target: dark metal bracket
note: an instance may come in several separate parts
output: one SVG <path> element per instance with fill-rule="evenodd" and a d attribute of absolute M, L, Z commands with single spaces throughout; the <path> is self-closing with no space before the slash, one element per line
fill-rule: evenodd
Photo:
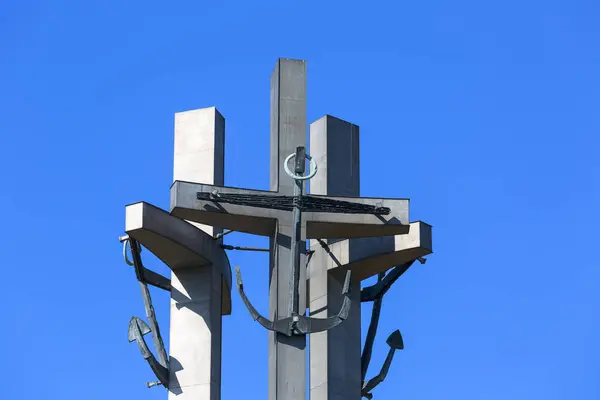
<path fill-rule="evenodd" d="M 367 287 L 361 289 L 361 302 L 367 302 L 374 301 L 378 298 L 383 297 L 391 287 L 398 279 L 402 274 L 407 271 L 409 267 L 413 264 L 415 260 L 406 263 L 395 267 L 382 279 L 378 280 L 378 282 L 374 285 Z"/>
<path fill-rule="evenodd" d="M 123 236 L 119 238 L 122 243 L 123 241 L 123 255 L 126 263 L 134 267 L 138 281 L 142 282 L 167 291 L 171 291 L 171 280 L 153 271 L 146 268 L 142 265 L 140 259 L 140 264 L 137 268 L 134 262 L 130 261 L 127 255 L 127 248 L 131 246 L 131 239 L 127 236 Z M 141 254 L 141 245 L 137 244 L 137 251 Z"/>
<path fill-rule="evenodd" d="M 347 271 L 342 292 L 344 298 L 342 306 L 337 315 L 327 318 L 313 318 L 300 315 L 293 316 L 274 321 L 269 320 L 260 314 L 251 303 L 244 291 L 240 268 L 236 266 L 236 280 L 239 292 L 243 302 L 251 314 L 252 318 L 265 328 L 269 330 L 278 332 L 286 336 L 303 335 L 329 330 L 340 324 L 348 317 L 351 304 L 350 293 L 350 282 L 351 274 L 349 270 Z"/>

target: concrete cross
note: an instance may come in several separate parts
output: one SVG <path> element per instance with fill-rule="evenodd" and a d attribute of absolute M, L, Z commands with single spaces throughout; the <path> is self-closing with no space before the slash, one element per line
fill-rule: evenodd
<path fill-rule="evenodd" d="M 284 159 L 296 151 L 297 146 L 305 146 L 306 136 L 306 66 L 303 60 L 279 59 L 271 78 L 271 160 L 270 191 L 235 188 L 212 184 L 176 181 L 171 188 L 171 215 L 197 223 L 270 237 L 270 276 L 269 319 L 274 320 L 287 317 L 291 272 L 289 267 L 292 226 L 292 215 L 290 211 L 212 201 L 207 195 L 246 195 L 250 198 L 257 195 L 292 196 L 294 181 L 284 173 Z M 367 214 L 345 214 L 322 212 L 303 212 L 301 239 L 376 237 L 400 235 L 409 233 L 408 208 L 408 199 L 357 198 L 322 196 L 312 196 L 317 198 L 346 201 L 389 208 L 391 212 L 385 217 Z M 269 400 L 306 400 L 306 337 L 302 335 L 289 337 L 269 331 Z M 299 310 L 306 310 L 306 271 L 301 269 Z M 306 265 L 305 255 L 301 255 L 300 265 Z"/>
<path fill-rule="evenodd" d="M 167 387 L 169 391 L 169 399 L 186 400 L 204 399 L 209 400 L 219 400 L 221 393 L 221 345 L 222 315 L 231 314 L 231 271 L 227 255 L 221 246 L 221 241 L 214 238 L 219 228 L 187 222 L 147 203 L 141 202 L 126 206 L 126 233 L 165 263 L 172 271 L 171 280 L 162 286 L 171 292 L 170 323 L 170 338 Z M 224 174 L 224 150 L 225 120 L 214 107 L 177 113 L 175 117 L 174 180 L 188 180 L 222 185 Z M 144 357 L 152 357 L 146 348 Z"/>
<path fill-rule="evenodd" d="M 359 400 L 361 396 L 361 386 L 364 379 L 362 371 L 368 364 L 374 334 L 370 333 L 377 324 L 373 317 L 365 343 L 364 366 L 361 362 L 361 296 L 360 281 L 386 271 L 391 268 L 403 265 L 431 253 L 431 227 L 423 222 L 410 223 L 409 233 L 391 236 L 349 239 L 325 240 L 311 240 L 310 248 L 313 252 L 308 265 L 307 277 L 309 289 L 308 306 L 312 317 L 327 318 L 336 312 L 342 302 L 340 289 L 344 281 L 344 273 L 348 270 L 352 271 L 350 316 L 338 328 L 310 335 L 310 400 Z M 343 120 L 327 115 L 310 124 L 310 152 L 320 166 L 320 171 L 311 181 L 311 194 L 345 196 L 360 196 L 360 184 L 359 127 Z"/>

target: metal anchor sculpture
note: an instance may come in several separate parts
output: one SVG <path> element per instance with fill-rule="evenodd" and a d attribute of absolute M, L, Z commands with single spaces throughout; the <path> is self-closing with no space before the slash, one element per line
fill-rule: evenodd
<path fill-rule="evenodd" d="M 400 350 L 404 348 L 402 337 L 398 329 L 388 337 L 387 343 L 390 347 L 388 354 L 379 374 L 373 378 L 365 382 L 367 372 L 371 359 L 373 346 L 377 330 L 382 305 L 383 297 L 400 276 L 413 264 L 415 260 L 414 260 L 398 266 L 391 270 L 388 274 L 382 272 L 378 276 L 378 281 L 375 285 L 361 289 L 361 302 L 373 302 L 372 314 L 363 351 L 361 358 L 361 376 L 363 384 L 361 395 L 368 399 L 372 398 L 371 390 L 385 380 L 396 350 Z M 420 263 L 424 264 L 426 260 L 422 258 L 417 259 Z"/>
<path fill-rule="evenodd" d="M 286 336 L 303 335 L 329 330 L 343 322 L 348 316 L 351 304 L 350 294 L 350 282 L 351 272 L 347 271 L 342 292 L 344 297 L 342 306 L 337 315 L 323 319 L 307 317 L 301 314 L 299 308 L 300 254 L 307 250 L 301 248 L 301 216 L 304 209 L 314 209 L 318 211 L 338 212 L 350 212 L 343 206 L 350 206 L 354 212 L 373 212 L 373 210 L 363 211 L 358 204 L 346 202 L 330 202 L 333 204 L 320 204 L 321 208 L 309 205 L 303 196 L 303 181 L 311 179 L 317 172 L 317 164 L 306 152 L 304 147 L 297 147 L 296 152 L 288 156 L 284 162 L 285 171 L 295 182 L 292 205 L 293 215 L 293 228 L 291 242 L 292 248 L 290 264 L 291 264 L 292 277 L 290 288 L 289 317 L 273 321 L 266 318 L 259 313 L 251 303 L 244 291 L 240 268 L 236 266 L 236 279 L 238 290 L 243 301 L 254 320 L 259 322 L 266 329 L 278 332 Z M 261 207 L 287 209 L 288 204 L 263 204 Z M 290 171 L 287 163 L 295 158 L 294 172 Z M 310 171 L 308 175 L 304 176 L 307 158 L 310 163 Z M 385 213 L 386 210 L 381 208 L 380 212 Z M 232 200 L 221 199 L 228 202 Z M 330 210 L 336 207 L 335 211 Z"/>
<path fill-rule="evenodd" d="M 167 389 L 169 382 L 168 358 L 160 332 L 148 288 L 148 284 L 155 286 L 167 291 L 171 291 L 171 283 L 169 279 L 145 268 L 142 263 L 140 254 L 141 246 L 137 241 L 130 237 L 122 238 L 123 243 L 123 252 L 126 263 L 134 266 L 135 271 L 142 293 L 146 313 L 150 326 L 138 317 L 133 316 L 129 322 L 128 337 L 129 342 L 137 342 L 143 357 L 148 363 L 158 380 L 158 382 L 150 382 L 146 384 L 149 387 L 161 385 Z M 152 333 L 153 341 L 158 355 L 158 359 L 153 355 L 143 337 L 148 333 Z M 133 262 L 129 261 L 127 254 L 127 247 L 129 247 L 132 255 Z"/>
<path fill-rule="evenodd" d="M 403 340 L 399 330 L 396 330 L 389 336 L 386 342 L 390 348 L 388 354 L 380 371 L 378 375 L 368 381 L 364 383 L 361 392 L 361 396 L 371 400 L 373 396 L 371 392 L 375 387 L 385 380 L 396 350 L 400 350 L 404 349 Z"/>

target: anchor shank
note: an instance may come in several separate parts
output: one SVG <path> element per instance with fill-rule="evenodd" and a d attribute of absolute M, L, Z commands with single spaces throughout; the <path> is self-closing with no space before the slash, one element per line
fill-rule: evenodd
<path fill-rule="evenodd" d="M 364 347 L 361 359 L 361 377 L 363 383 L 366 379 L 366 375 L 371 359 L 373 346 L 378 326 L 382 304 L 382 297 L 379 297 L 374 300 L 373 305 L 371 318 L 368 329 Z M 382 281 L 386 273 L 380 273 L 378 277 L 378 282 Z"/>
<path fill-rule="evenodd" d="M 299 313 L 299 291 L 300 269 L 300 258 L 301 250 L 300 246 L 301 242 L 301 211 L 299 206 L 295 205 L 293 213 L 293 226 L 291 242 L 292 243 L 291 262 L 292 280 L 290 290 L 290 294 L 291 302 L 289 311 L 291 316 L 298 315 Z M 296 183 L 294 193 L 295 197 L 299 198 L 302 194 L 302 182 L 297 180 Z"/>
<path fill-rule="evenodd" d="M 162 338 L 160 334 L 159 327 L 157 322 L 148 287 L 144 282 L 139 282 L 142 293 L 146 314 L 150 327 L 152 331 L 152 336 L 153 340 L 157 353 L 160 364 L 164 367 L 168 367 L 168 359 Z"/>
<path fill-rule="evenodd" d="M 300 247 L 301 241 L 301 203 L 303 183 L 300 179 L 294 179 L 294 197 L 293 220 L 293 227 L 291 241 L 291 270 L 290 297 L 289 315 L 293 317 L 299 315 L 299 292 L 300 270 L 300 257 L 301 251 Z M 300 146 L 296 148 L 295 167 L 295 174 L 303 174 L 305 171 L 305 163 L 306 156 L 304 147 Z"/>
<path fill-rule="evenodd" d="M 159 362 L 163 367 L 168 368 L 168 358 L 160 332 L 151 299 L 148 287 L 143 278 L 143 268 L 140 255 L 138 242 L 131 238 L 130 239 L 130 247 L 132 254 L 133 261 L 138 277 L 144 303 L 146 314 L 152 334 L 153 341 L 158 355 Z"/>

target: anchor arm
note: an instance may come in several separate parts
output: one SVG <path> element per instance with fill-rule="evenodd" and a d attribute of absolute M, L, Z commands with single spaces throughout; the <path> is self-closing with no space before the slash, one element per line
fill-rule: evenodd
<path fill-rule="evenodd" d="M 239 292 L 243 302 L 254 320 L 259 322 L 263 327 L 269 330 L 274 330 L 274 322 L 269 320 L 261 315 L 255 308 L 250 301 L 245 293 L 240 268 L 236 266 L 236 281 Z"/>
<path fill-rule="evenodd" d="M 169 380 L 169 373 L 168 368 L 162 365 L 153 355 L 143 337 L 146 334 L 151 332 L 150 328 L 138 317 L 132 317 L 129 325 L 128 338 L 129 342 L 137 341 L 137 342 L 143 357 L 148 363 L 157 378 L 164 387 L 168 388 Z"/>
<path fill-rule="evenodd" d="M 291 326 L 292 318 L 288 318 L 276 321 L 272 321 L 266 318 L 259 313 L 252 304 L 245 293 L 240 268 L 236 266 L 236 281 L 239 292 L 243 302 L 254 320 L 256 321 L 266 329 L 272 331 L 276 331 L 287 336 L 292 336 L 292 331 Z"/>
<path fill-rule="evenodd" d="M 350 284 L 351 272 L 347 271 L 342 293 L 344 297 L 343 303 L 337 315 L 325 319 L 307 317 L 300 315 L 293 317 L 289 317 L 274 321 L 269 320 L 260 314 L 251 303 L 244 291 L 242 278 L 240 269 L 236 266 L 236 281 L 241 298 L 246 307 L 254 320 L 268 330 L 275 331 L 287 336 L 300 335 L 325 331 L 330 329 L 340 324 L 348 317 L 351 304 L 350 293 Z"/>
<path fill-rule="evenodd" d="M 390 272 L 381 280 L 380 280 L 374 285 L 366 287 L 361 290 L 361 302 L 366 302 L 373 301 L 379 297 L 382 297 L 391 287 L 404 272 L 413 264 L 415 260 L 411 261 L 396 267 Z"/>
<path fill-rule="evenodd" d="M 351 271 L 349 269 L 346 273 L 342 294 L 344 298 L 342 305 L 338 313 L 334 316 L 326 318 L 314 318 L 302 316 L 298 316 L 298 320 L 294 329 L 300 334 L 305 334 L 321 332 L 334 328 L 348 318 L 351 305 L 350 290 Z"/>
<path fill-rule="evenodd" d="M 380 371 L 378 375 L 363 384 L 361 395 L 371 400 L 372 396 L 371 391 L 377 386 L 384 381 L 387 376 L 392 361 L 396 350 L 401 350 L 404 348 L 403 341 L 400 331 L 396 330 L 387 338 L 387 343 L 390 347 L 388 354 Z"/>

